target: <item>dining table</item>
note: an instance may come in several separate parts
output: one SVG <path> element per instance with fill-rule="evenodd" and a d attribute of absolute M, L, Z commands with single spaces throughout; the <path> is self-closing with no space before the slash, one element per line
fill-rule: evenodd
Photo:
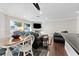
<path fill-rule="evenodd" d="M 17 39 L 15 41 L 13 41 L 13 38 L 10 37 L 2 38 L 2 39 L 0 39 L 0 46 L 1 48 L 6 48 L 7 49 L 5 54 L 5 56 L 12 56 L 12 53 L 9 48 L 14 46 L 17 46 L 18 44 L 23 43 L 25 40 L 26 39 L 26 41 L 28 41 L 28 39 L 30 38 L 30 35 L 27 36 L 21 36 L 19 37 L 19 40 Z M 26 39 L 27 38 L 27 39 Z"/>

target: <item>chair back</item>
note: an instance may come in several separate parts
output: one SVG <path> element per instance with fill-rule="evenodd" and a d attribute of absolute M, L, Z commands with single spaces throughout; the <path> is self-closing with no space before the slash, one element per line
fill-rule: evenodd
<path fill-rule="evenodd" d="M 30 35 L 24 39 L 24 44 L 25 44 L 29 43 L 27 44 L 32 45 L 34 41 L 35 37 L 32 35 Z"/>

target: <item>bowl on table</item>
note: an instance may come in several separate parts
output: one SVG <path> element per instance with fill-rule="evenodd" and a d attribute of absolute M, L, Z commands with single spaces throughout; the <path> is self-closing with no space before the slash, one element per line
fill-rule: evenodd
<path fill-rule="evenodd" d="M 19 39 L 20 35 L 12 35 L 13 39 L 12 41 L 19 41 L 20 39 L 20 37 Z"/>

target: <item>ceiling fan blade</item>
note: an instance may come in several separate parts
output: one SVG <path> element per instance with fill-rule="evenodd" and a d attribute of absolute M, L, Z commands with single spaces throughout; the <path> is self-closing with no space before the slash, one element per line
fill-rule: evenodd
<path fill-rule="evenodd" d="M 39 4 L 37 3 L 33 3 L 33 5 L 38 9 L 36 10 L 40 10 Z"/>

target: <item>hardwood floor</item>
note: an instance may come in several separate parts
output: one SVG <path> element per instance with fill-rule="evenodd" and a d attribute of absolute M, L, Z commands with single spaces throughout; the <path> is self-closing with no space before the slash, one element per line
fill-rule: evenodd
<path fill-rule="evenodd" d="M 50 41 L 48 49 L 43 49 L 42 47 L 41 49 L 39 48 L 35 50 L 34 54 L 35 53 L 35 56 L 46 56 L 47 55 L 47 56 L 68 56 L 65 50 L 64 44 L 61 43 L 55 43 L 55 42 L 53 42 L 53 39 Z M 48 51 L 49 53 L 46 54 L 46 52 L 45 51 Z M 40 51 L 44 51 L 40 53 Z M 40 55 L 40 54 L 42 54 Z"/>
<path fill-rule="evenodd" d="M 50 46 L 49 44 L 49 56 L 67 56 L 67 54 L 65 50 L 64 44 L 60 43 L 58 43 L 52 42 Z M 53 40 L 53 39 L 52 38 L 52 40 Z"/>
<path fill-rule="evenodd" d="M 48 49 L 44 48 L 39 48 L 37 49 L 33 49 L 33 55 L 36 56 L 47 56 Z"/>

